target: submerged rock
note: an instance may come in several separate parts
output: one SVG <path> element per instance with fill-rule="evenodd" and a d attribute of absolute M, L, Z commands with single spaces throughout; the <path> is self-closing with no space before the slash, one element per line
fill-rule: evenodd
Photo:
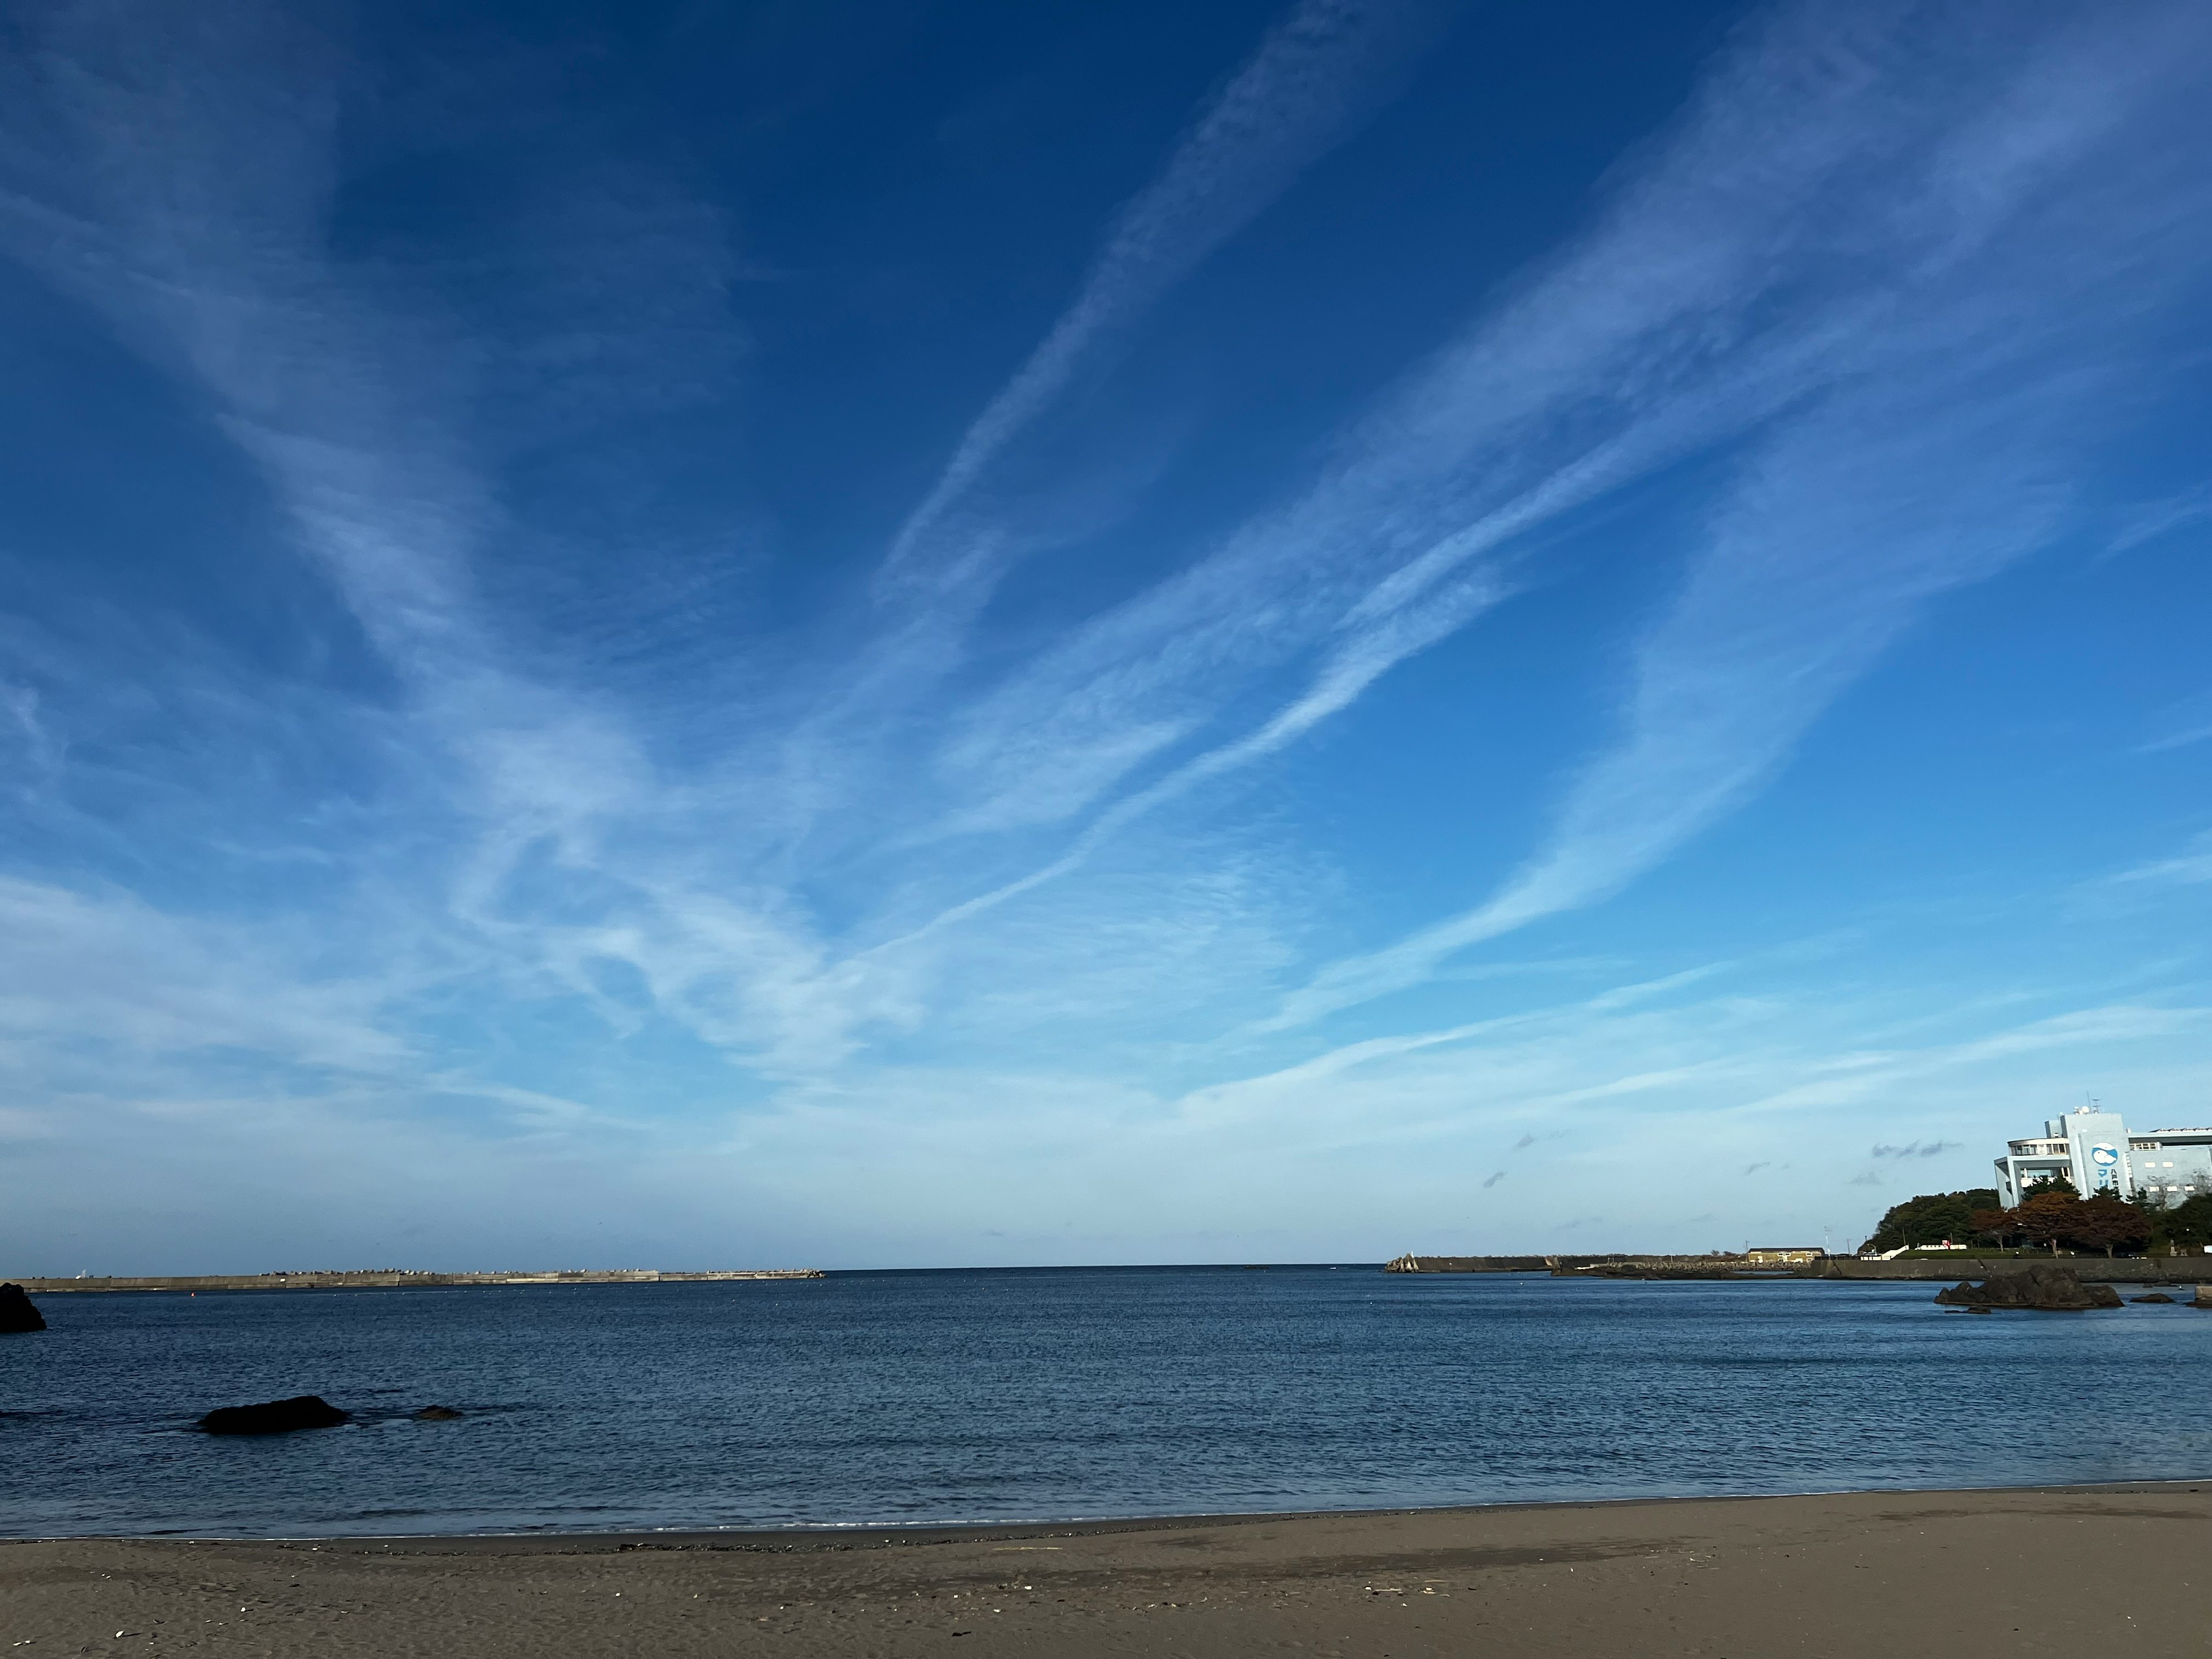
<path fill-rule="evenodd" d="M 2138 1304 L 2172 1304 L 2176 1298 L 2160 1292 L 2153 1292 L 2130 1298 L 2132 1302 Z"/>
<path fill-rule="evenodd" d="M 198 1426 L 210 1434 L 251 1435 L 279 1433 L 339 1425 L 349 1421 L 349 1413 L 331 1405 L 319 1396 L 310 1395 L 273 1402 L 216 1409 L 198 1420 Z"/>
<path fill-rule="evenodd" d="M 419 1421 L 448 1421 L 460 1419 L 465 1414 L 457 1409 L 433 1403 L 412 1413 L 414 1419 Z"/>
<path fill-rule="evenodd" d="M 2074 1268 L 2053 1263 L 2035 1263 L 2021 1270 L 1994 1274 L 1978 1285 L 1966 1281 L 1939 1292 L 1936 1299 L 1940 1304 L 1978 1309 L 2015 1309 L 2073 1311 L 2124 1305 L 2118 1293 L 2108 1284 L 2083 1284 Z"/>
<path fill-rule="evenodd" d="M 12 1283 L 0 1284 L 0 1333 L 25 1333 L 46 1329 L 46 1321 L 20 1285 Z"/>

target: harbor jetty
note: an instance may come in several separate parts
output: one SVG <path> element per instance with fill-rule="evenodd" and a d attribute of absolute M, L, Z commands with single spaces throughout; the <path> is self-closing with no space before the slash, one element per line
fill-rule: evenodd
<path fill-rule="evenodd" d="M 2191 1290 L 2212 1275 L 2212 1258 L 2205 1255 L 2009 1255 L 1984 1258 L 1961 1252 L 1933 1258 L 1901 1257 L 1889 1260 L 1825 1255 L 1808 1261 L 1784 1263 L 1765 1259 L 1773 1252 L 1694 1255 L 1647 1255 L 1442 1256 L 1404 1255 L 1384 1264 L 1382 1272 L 1396 1273 L 1449 1274 L 1547 1273 L 1556 1277 L 1632 1279 L 1806 1279 L 1835 1280 L 1905 1280 L 1953 1282 L 1963 1277 L 2025 1272 L 2037 1264 L 2057 1261 L 2088 1284 L 2143 1285 Z"/>
<path fill-rule="evenodd" d="M 1542 1255 L 1461 1256 L 1404 1255 L 1384 1264 L 1382 1272 L 1397 1273 L 1554 1273 L 1565 1268 L 1579 1268 L 1634 1259 L 1624 1253 L 1604 1255 Z"/>
<path fill-rule="evenodd" d="M 1545 1273 L 1564 1277 L 1734 1277 L 1747 1270 L 1759 1276 L 1776 1277 L 1772 1270 L 1742 1255 L 1681 1255 L 1613 1254 L 1579 1255 L 1427 1256 L 1404 1255 L 1384 1264 L 1383 1272 L 1401 1273 Z"/>
<path fill-rule="evenodd" d="M 27 1292 L 40 1293 L 138 1291 L 282 1291 L 711 1282 L 822 1279 L 827 1275 L 819 1268 L 678 1271 L 645 1269 L 443 1273 L 399 1269 L 275 1272 L 260 1274 L 179 1277 L 123 1277 L 25 1278 L 17 1281 Z"/>

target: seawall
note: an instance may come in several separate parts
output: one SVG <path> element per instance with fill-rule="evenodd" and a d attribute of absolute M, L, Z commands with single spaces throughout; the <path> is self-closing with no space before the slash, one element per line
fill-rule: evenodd
<path fill-rule="evenodd" d="M 1950 1283 L 2020 1270 L 2037 1261 L 2056 1261 L 2073 1269 L 2084 1282 L 2192 1285 L 2212 1281 L 2212 1255 L 2107 1258 L 2076 1255 L 1872 1261 L 1835 1256 L 1792 1269 L 1753 1265 L 1739 1257 L 1641 1255 L 1620 1253 L 1598 1255 L 1401 1256 L 1384 1265 L 1384 1272 L 1418 1273 L 1468 1273 L 1543 1272 L 1577 1277 L 1579 1270 L 1614 1267 L 1663 1275 L 1704 1272 L 1712 1276 L 1771 1277 L 1783 1275 L 1826 1279 L 1937 1281 Z"/>
<path fill-rule="evenodd" d="M 265 1291 L 451 1287 L 455 1286 L 654 1283 L 819 1279 L 827 1276 L 818 1269 L 678 1271 L 633 1270 L 447 1273 L 396 1271 L 331 1272 L 179 1277 L 21 1278 L 14 1280 L 31 1293 L 131 1291 Z"/>
<path fill-rule="evenodd" d="M 1836 1279 L 1944 1281 L 1978 1280 L 2025 1268 L 2037 1261 L 2055 1261 L 2073 1270 L 2084 1283 L 2119 1283 L 2188 1285 L 2212 1282 L 2212 1256 L 2153 1256 L 2107 1259 L 2100 1255 L 2033 1256 L 1984 1258 L 1962 1257 L 1955 1260 L 1904 1259 L 1885 1261 L 1834 1257 L 1799 1270 L 1800 1277 Z"/>
<path fill-rule="evenodd" d="M 1627 1252 L 1596 1255 L 1449 1256 L 1402 1255 L 1385 1264 L 1383 1271 L 1393 1273 L 1474 1273 L 1530 1272 L 1559 1272 L 1615 1264 L 1674 1268 L 1744 1267 L 1742 1257 L 1643 1255 Z"/>

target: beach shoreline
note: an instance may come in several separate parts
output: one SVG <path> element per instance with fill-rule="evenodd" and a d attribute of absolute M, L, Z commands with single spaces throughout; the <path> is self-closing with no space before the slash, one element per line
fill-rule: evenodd
<path fill-rule="evenodd" d="M 758 1526 L 574 1528 L 554 1527 L 477 1532 L 301 1534 L 82 1533 L 0 1535 L 0 1547 L 19 1543 L 131 1542 L 417 1550 L 432 1553 L 479 1547 L 493 1553 L 543 1549 L 589 1553 L 645 1548 L 790 1550 L 813 1544 L 831 1549 L 983 1540 L 997 1535 L 1086 1537 L 1170 1528 L 1433 1516 L 1473 1516 L 1698 1504 L 1754 1504 L 1831 1498 L 1953 1497 L 2016 1493 L 2063 1494 L 2136 1493 L 2200 1486 L 2212 1495 L 2212 1473 L 2125 1481 L 1933 1487 L 1880 1486 L 1812 1491 L 1672 1493 L 1281 1510 L 1185 1511 L 1083 1516 L 1033 1516 L 968 1522 L 848 1522 Z"/>
<path fill-rule="evenodd" d="M 522 1534 L 271 1540 L 80 1538 L 0 1542 L 0 1596 L 9 1641 L 46 1652 L 89 1644 L 224 1654 L 726 1652 L 738 1638 L 794 1654 L 1250 1652 L 1623 1654 L 1877 1654 L 1905 1643 L 1939 1642 L 1961 1655 L 2066 1653 L 2085 1640 L 2124 1638 L 2138 1654 L 2203 1653 L 2212 1642 L 2203 1583 L 2212 1546 L 2212 1478 L 2098 1485 L 1581 1502 L 918 1528 Z"/>

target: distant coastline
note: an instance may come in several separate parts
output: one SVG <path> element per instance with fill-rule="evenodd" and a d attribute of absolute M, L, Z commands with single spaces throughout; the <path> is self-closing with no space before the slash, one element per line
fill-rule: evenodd
<path fill-rule="evenodd" d="M 393 1269 L 178 1277 L 129 1277 L 21 1278 L 15 1280 L 28 1293 L 367 1289 L 806 1279 L 826 1278 L 823 1270 L 810 1268 L 682 1271 L 641 1270 L 580 1270 L 550 1272 L 436 1273 Z"/>
<path fill-rule="evenodd" d="M 1501 1256 L 1472 1257 L 1401 1255 L 1383 1265 L 1382 1272 L 1399 1274 L 1463 1275 L 1539 1273 L 1565 1279 L 1698 1279 L 1753 1282 L 1778 1279 L 1834 1281 L 1952 1281 L 2024 1270 L 2034 1262 L 2060 1261 L 2085 1282 L 2186 1286 L 2212 1279 L 2212 1261 L 2201 1255 L 2103 1256 L 2074 1254 L 2013 1255 L 1995 1258 L 1961 1252 L 1954 1255 L 1880 1260 L 1835 1255 L 1797 1264 L 1759 1263 L 1740 1256 Z"/>

